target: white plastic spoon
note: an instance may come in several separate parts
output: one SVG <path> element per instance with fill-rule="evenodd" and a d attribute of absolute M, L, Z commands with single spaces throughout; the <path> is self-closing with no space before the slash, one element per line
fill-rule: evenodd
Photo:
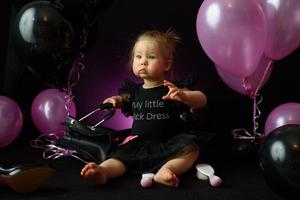
<path fill-rule="evenodd" d="M 214 187 L 215 187 L 219 186 L 222 182 L 222 179 L 214 174 L 215 173 L 213 167 L 207 164 L 197 164 L 196 167 L 197 171 L 196 175 L 198 179 L 203 180 L 207 180 L 209 179 L 210 184 Z"/>

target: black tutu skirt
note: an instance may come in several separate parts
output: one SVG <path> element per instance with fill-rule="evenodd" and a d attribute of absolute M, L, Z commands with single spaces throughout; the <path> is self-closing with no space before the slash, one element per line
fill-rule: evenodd
<path fill-rule="evenodd" d="M 198 137 L 192 134 L 183 133 L 174 136 L 163 142 L 157 142 L 151 141 L 138 137 L 119 147 L 113 150 L 108 156 L 108 158 L 113 158 L 117 159 L 121 161 L 125 164 L 127 171 L 135 174 L 148 173 L 154 173 L 164 165 L 167 161 L 184 154 L 194 150 L 198 150 L 199 146 Z"/>

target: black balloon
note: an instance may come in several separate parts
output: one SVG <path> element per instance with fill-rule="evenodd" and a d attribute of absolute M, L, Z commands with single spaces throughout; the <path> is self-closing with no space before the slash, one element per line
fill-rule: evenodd
<path fill-rule="evenodd" d="M 269 133 L 262 143 L 260 151 L 260 165 L 264 176 L 267 182 L 271 187 L 275 191 L 279 194 L 288 197 L 295 198 L 295 195 L 300 196 L 300 130 L 300 125 L 285 125 L 273 130 L 271 133 Z"/>
<path fill-rule="evenodd" d="M 71 19 L 76 19 L 76 21 L 83 21 L 84 23 L 88 23 L 88 24 L 95 20 L 96 17 L 100 15 L 110 7 L 114 1 L 112 0 L 56 0 L 59 2 L 63 5 L 65 12 L 67 17 Z M 77 10 L 76 11 L 76 12 L 73 11 Z"/>
<path fill-rule="evenodd" d="M 58 0 L 63 6 L 63 10 L 64 16 L 72 22 L 73 28 L 78 30 L 81 34 L 81 38 L 85 41 L 81 40 L 81 44 L 85 44 L 87 48 L 95 44 L 98 32 L 98 23 L 97 25 L 98 20 L 109 8 L 113 4 L 114 0 Z"/>
<path fill-rule="evenodd" d="M 23 6 L 16 16 L 14 27 L 14 41 L 17 53 L 20 57 L 21 61 L 36 75 L 48 80 L 53 78 L 53 76 L 58 76 L 68 71 L 77 51 L 78 44 L 72 25 L 62 14 L 59 9 L 51 4 L 51 2 L 45 1 L 34 1 Z"/>

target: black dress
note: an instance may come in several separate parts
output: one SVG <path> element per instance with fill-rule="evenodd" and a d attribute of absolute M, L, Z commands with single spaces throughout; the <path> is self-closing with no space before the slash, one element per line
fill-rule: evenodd
<path fill-rule="evenodd" d="M 144 89 L 141 84 L 135 84 L 127 81 L 119 91 L 121 96 L 126 97 L 123 99 L 122 112 L 127 116 L 132 116 L 134 121 L 131 132 L 132 135 L 137 135 L 138 137 L 119 147 L 109 154 L 108 158 L 116 158 L 124 163 L 128 171 L 135 173 L 154 173 L 169 160 L 179 155 L 199 148 L 198 142 L 198 138 L 194 131 L 190 131 L 184 118 L 185 114 L 189 112 L 189 107 L 179 102 L 168 100 L 162 100 L 162 96 L 168 93 L 168 88 L 162 85 L 154 88 Z"/>

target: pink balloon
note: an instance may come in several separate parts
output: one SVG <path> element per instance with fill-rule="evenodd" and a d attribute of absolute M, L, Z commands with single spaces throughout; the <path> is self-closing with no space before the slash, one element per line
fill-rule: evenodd
<path fill-rule="evenodd" d="M 266 24 L 263 12 L 256 0 L 249 0 L 245 1 L 239 0 L 204 0 L 198 12 L 196 25 L 198 38 L 202 47 L 211 60 L 223 69 L 236 76 L 243 77 L 247 77 L 254 73 L 262 55 L 265 47 L 266 37 Z"/>
<path fill-rule="evenodd" d="M 43 134 L 54 134 L 61 138 L 64 134 L 65 129 L 63 124 L 65 121 L 68 115 L 76 117 L 76 110 L 75 105 L 73 101 L 69 99 L 68 95 L 64 92 L 60 91 L 57 89 L 46 89 L 37 95 L 34 100 L 31 107 L 31 116 L 34 123 L 37 129 Z"/>
<path fill-rule="evenodd" d="M 264 129 L 265 135 L 268 135 L 274 129 L 284 125 L 291 124 L 300 124 L 300 104 L 291 102 L 292 103 L 286 103 L 279 106 L 272 110 L 270 114 L 268 116 L 266 120 Z"/>
<path fill-rule="evenodd" d="M 286 56 L 296 49 L 300 46 L 300 0 L 259 0 L 260 5 L 263 9 L 266 19 L 267 31 L 267 37 L 265 51 L 266 56 L 274 60 L 278 60 Z"/>
<path fill-rule="evenodd" d="M 257 65 L 256 70 L 251 76 L 247 77 L 240 77 L 233 75 L 222 68 L 216 65 L 216 69 L 218 74 L 225 84 L 237 92 L 244 95 L 250 96 L 254 95 L 256 91 L 257 91 L 266 83 L 270 76 L 273 68 L 273 62 L 269 59 L 264 56 L 262 56 L 258 66 Z"/>
<path fill-rule="evenodd" d="M 8 145 L 14 141 L 18 136 L 22 128 L 23 124 L 23 116 L 20 108 L 17 103 L 13 100 L 5 96 L 0 96 L 0 123 L 1 121 L 0 130 L 0 148 Z"/>

